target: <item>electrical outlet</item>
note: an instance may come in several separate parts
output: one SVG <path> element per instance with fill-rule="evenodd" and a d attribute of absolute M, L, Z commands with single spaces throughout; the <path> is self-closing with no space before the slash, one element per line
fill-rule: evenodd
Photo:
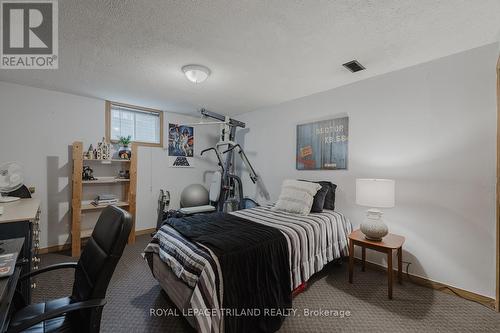
<path fill-rule="evenodd" d="M 33 194 L 35 193 L 36 188 L 33 186 L 32 186 L 28 188 L 30 193 Z"/>

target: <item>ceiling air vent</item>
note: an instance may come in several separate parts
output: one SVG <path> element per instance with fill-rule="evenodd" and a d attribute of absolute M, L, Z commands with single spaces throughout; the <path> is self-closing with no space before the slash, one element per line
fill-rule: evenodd
<path fill-rule="evenodd" d="M 345 63 L 342 65 L 352 72 L 357 72 L 365 69 L 365 67 L 360 64 L 357 60 L 352 60 L 352 61 Z"/>

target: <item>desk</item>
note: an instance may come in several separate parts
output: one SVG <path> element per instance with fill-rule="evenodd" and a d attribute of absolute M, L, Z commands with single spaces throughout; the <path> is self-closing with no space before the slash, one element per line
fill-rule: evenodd
<path fill-rule="evenodd" d="M 0 332 L 4 332 L 8 326 L 9 309 L 13 298 L 17 283 L 21 273 L 22 268 L 17 264 L 14 272 L 11 276 L 7 277 L 0 278 Z M 20 255 L 24 242 L 24 238 L 16 238 L 14 239 L 8 239 L 1 241 L 4 244 L 0 245 L 5 251 L 5 253 L 11 253 L 18 252 Z M 19 255 L 18 260 L 19 262 Z"/>
<path fill-rule="evenodd" d="M 0 206 L 4 208 L 3 214 L 0 217 L 0 240 L 15 238 L 24 238 L 24 245 L 22 251 L 20 251 L 18 261 L 22 261 L 22 269 L 21 274 L 26 274 L 38 268 L 39 259 L 37 255 L 39 247 L 39 230 L 40 199 L 30 198 L 7 203 L 0 203 Z M 31 303 L 31 289 L 37 286 L 29 279 L 21 283 L 18 287 L 26 302 Z"/>
<path fill-rule="evenodd" d="M 5 223 L 25 221 L 32 221 L 36 219 L 40 206 L 40 199 L 30 198 L 28 199 L 22 199 L 12 202 L 4 203 L 0 203 L 0 207 L 4 207 L 4 211 L 2 215 L 0 215 L 0 224 Z"/>

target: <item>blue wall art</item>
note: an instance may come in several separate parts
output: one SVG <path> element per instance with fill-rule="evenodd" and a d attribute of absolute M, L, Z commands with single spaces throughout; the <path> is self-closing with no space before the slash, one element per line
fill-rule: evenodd
<path fill-rule="evenodd" d="M 297 170 L 334 170 L 347 169 L 348 153 L 348 124 L 349 118 L 346 116 L 343 117 L 320 121 L 297 125 L 296 166 Z"/>

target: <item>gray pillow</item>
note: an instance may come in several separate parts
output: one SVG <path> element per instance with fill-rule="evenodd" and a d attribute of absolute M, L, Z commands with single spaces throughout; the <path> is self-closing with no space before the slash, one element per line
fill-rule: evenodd
<path fill-rule="evenodd" d="M 335 193 L 337 186 L 337 185 L 332 183 L 328 181 L 312 181 L 304 180 L 302 181 L 306 181 L 320 184 L 323 187 L 329 188 L 325 198 L 323 206 L 323 209 L 334 210 L 335 208 Z"/>
<path fill-rule="evenodd" d="M 326 197 L 329 191 L 329 187 L 327 186 L 322 186 L 320 190 L 318 190 L 318 191 L 314 197 L 313 202 L 311 209 L 311 213 L 320 213 L 322 212 Z"/>

